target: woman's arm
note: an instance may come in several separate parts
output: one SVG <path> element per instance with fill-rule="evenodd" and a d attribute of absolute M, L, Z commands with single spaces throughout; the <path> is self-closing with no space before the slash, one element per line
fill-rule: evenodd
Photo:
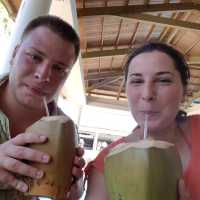
<path fill-rule="evenodd" d="M 87 188 L 85 200 L 108 200 L 107 195 L 105 183 L 104 176 L 101 172 L 97 171 L 95 168 L 91 168 L 91 171 L 89 173 L 88 182 L 88 186 Z"/>

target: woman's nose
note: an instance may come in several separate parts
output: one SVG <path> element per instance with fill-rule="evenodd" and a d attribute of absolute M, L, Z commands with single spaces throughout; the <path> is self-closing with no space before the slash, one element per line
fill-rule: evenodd
<path fill-rule="evenodd" d="M 147 83 L 146 85 L 145 83 L 142 94 L 142 99 L 146 101 L 151 101 L 155 99 L 156 97 L 156 90 L 154 85 L 150 83 Z"/>
<path fill-rule="evenodd" d="M 51 67 L 48 63 L 44 62 L 45 63 L 42 63 L 38 66 L 37 67 L 34 74 L 34 77 L 40 81 L 48 83 L 46 82 L 50 82 L 51 72 Z"/>

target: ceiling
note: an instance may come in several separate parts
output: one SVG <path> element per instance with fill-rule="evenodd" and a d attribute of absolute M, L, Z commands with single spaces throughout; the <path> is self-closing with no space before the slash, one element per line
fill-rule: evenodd
<path fill-rule="evenodd" d="M 190 67 L 191 75 L 191 79 L 188 87 L 186 101 L 182 107 L 190 109 L 191 102 L 196 99 L 196 105 L 200 96 L 200 0 L 182 0 L 76 0 L 79 29 L 81 41 L 81 53 L 82 57 L 81 62 L 83 68 L 87 99 L 89 103 L 93 101 L 100 102 L 111 102 L 111 104 L 122 104 L 127 103 L 124 87 L 123 68 L 127 55 L 131 50 L 136 48 L 145 42 L 150 41 L 158 41 L 166 43 L 173 46 L 181 51 L 185 56 Z M 7 8 L 12 17 L 15 17 L 21 0 L 3 0 L 4 4 Z"/>

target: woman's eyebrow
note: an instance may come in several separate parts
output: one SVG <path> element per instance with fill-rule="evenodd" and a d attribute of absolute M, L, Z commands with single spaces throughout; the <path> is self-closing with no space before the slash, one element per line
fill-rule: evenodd
<path fill-rule="evenodd" d="M 132 73 L 128 76 L 134 76 L 139 77 L 143 75 L 140 73 Z"/>
<path fill-rule="evenodd" d="M 167 71 L 163 71 L 161 72 L 157 72 L 156 75 L 173 75 L 171 76 L 175 75 L 171 72 Z"/>

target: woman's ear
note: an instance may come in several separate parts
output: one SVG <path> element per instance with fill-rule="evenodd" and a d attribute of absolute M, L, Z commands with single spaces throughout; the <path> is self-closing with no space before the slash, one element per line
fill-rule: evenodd
<path fill-rule="evenodd" d="M 16 45 L 13 51 L 12 56 L 10 60 L 10 65 L 13 66 L 13 61 L 17 53 L 19 46 L 18 44 L 17 47 Z"/>
<path fill-rule="evenodd" d="M 184 103 L 186 99 L 187 91 L 187 87 L 184 87 L 183 89 L 183 93 L 181 103 Z"/>

